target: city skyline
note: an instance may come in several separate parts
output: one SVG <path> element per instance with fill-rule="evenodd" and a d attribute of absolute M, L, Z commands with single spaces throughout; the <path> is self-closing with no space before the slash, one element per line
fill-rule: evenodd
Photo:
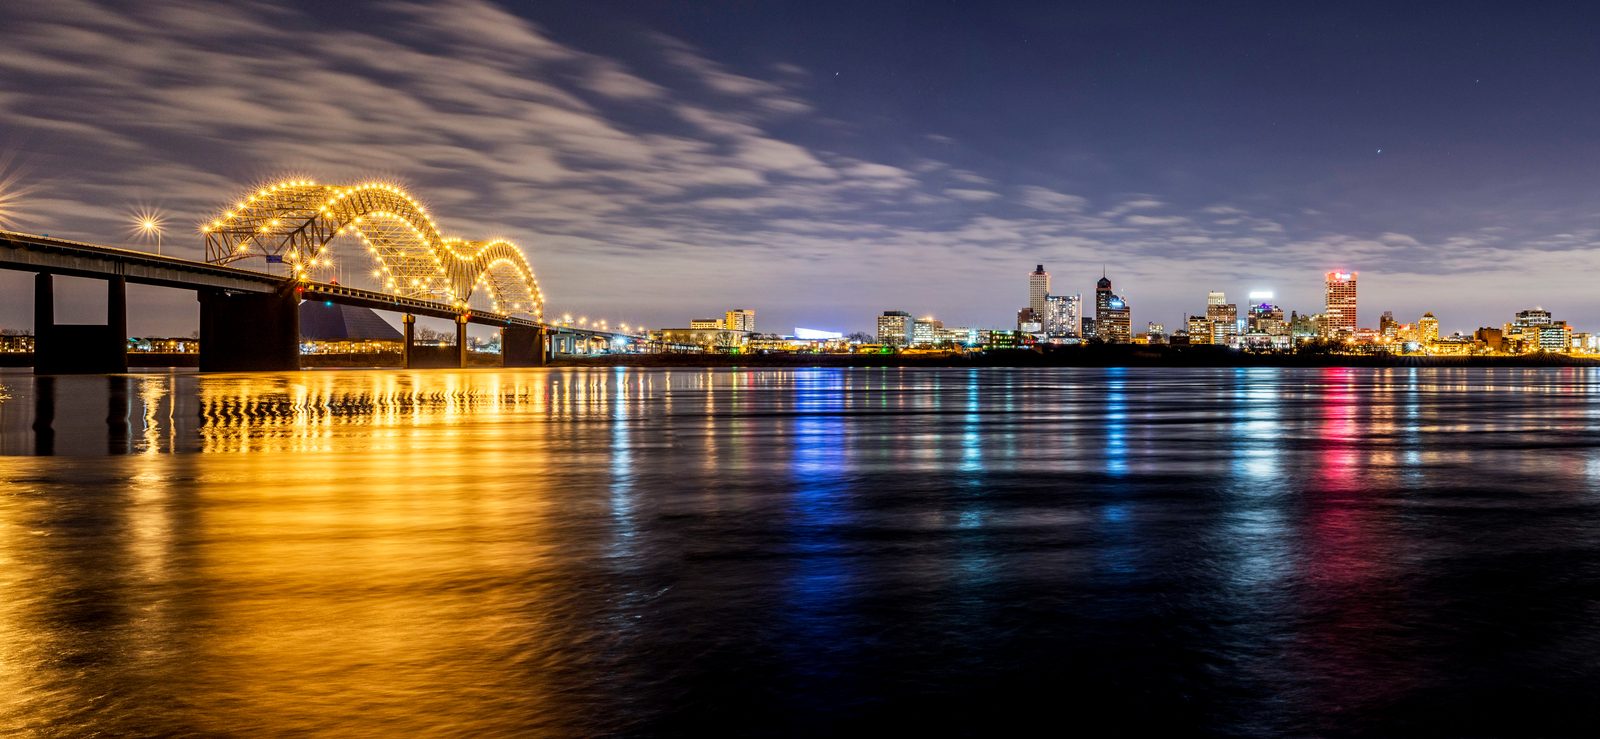
<path fill-rule="evenodd" d="M 774 324 L 865 330 L 882 305 L 907 305 L 963 325 L 1006 325 L 1016 308 L 1011 287 L 1016 263 L 1052 265 L 1059 292 L 1085 293 L 1104 263 L 1138 314 L 1171 324 L 1190 309 L 1190 281 L 1235 293 L 1272 288 L 1285 306 L 1316 306 L 1327 269 L 1364 271 L 1363 302 L 1411 316 L 1432 309 L 1449 330 L 1465 330 L 1536 303 L 1588 324 L 1600 311 L 1582 276 L 1600 266 L 1591 203 L 1600 191 L 1578 164 L 1600 154 L 1600 142 L 1583 125 L 1595 104 L 1579 71 L 1600 60 L 1581 32 L 1592 18 L 1582 9 L 1495 10 L 1441 17 L 1422 9 L 1319 9 L 1291 19 L 1251 11 L 927 8 L 925 23 L 864 9 L 852 21 L 719 4 L 693 15 L 625 5 L 606 6 L 618 25 L 601 35 L 579 17 L 594 7 L 461 1 L 398 7 L 375 23 L 355 23 L 358 11 L 299 3 L 267 13 L 160 3 L 138 13 L 85 1 L 5 8 L 0 17 L 20 32 L 0 64 L 0 127 L 7 139 L 5 179 L 24 192 L 5 207 L 20 229 L 150 248 L 127 224 L 140 208 L 166 216 L 165 252 L 198 257 L 202 240 L 189 229 L 248 183 L 296 172 L 337 182 L 374 174 L 414 185 L 448 226 L 502 233 L 527 247 L 555 310 L 663 325 L 727 304 L 756 306 Z M 139 333 L 185 333 L 195 319 L 188 296 L 152 291 L 129 323 Z M 24 326 L 28 308 L 16 276 L 0 276 L 0 325 Z M 338 29 L 318 45 L 295 43 L 309 29 Z M 1181 68 L 1215 68 L 1229 73 L 1200 79 Z M 944 29 L 977 27 L 985 32 L 952 39 Z"/>

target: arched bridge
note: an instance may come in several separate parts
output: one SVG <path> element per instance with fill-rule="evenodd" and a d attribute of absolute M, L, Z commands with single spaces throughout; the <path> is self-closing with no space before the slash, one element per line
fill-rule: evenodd
<path fill-rule="evenodd" d="M 126 283 L 195 290 L 200 302 L 200 365 L 202 370 L 280 370 L 300 367 L 299 305 L 302 300 L 318 300 L 403 313 L 406 366 L 413 365 L 413 329 L 417 315 L 454 320 L 456 328 L 454 366 L 466 366 L 466 325 L 473 323 L 500 328 L 504 366 L 542 365 L 550 354 L 580 352 L 630 339 L 610 332 L 551 325 L 542 320 L 546 301 L 523 250 L 503 239 L 474 241 L 446 236 L 421 204 L 401 187 L 379 182 L 350 185 L 324 185 L 305 180 L 288 180 L 254 190 L 202 225 L 206 249 L 205 262 L 43 236 L 0 231 L 0 269 L 35 271 L 35 368 L 53 372 L 109 372 L 126 370 Z M 57 274 L 106 280 L 108 315 L 105 326 L 56 325 L 54 319 L 52 278 Z M 371 271 L 371 287 L 342 284 L 331 278 L 336 260 L 349 266 L 352 252 Z"/>
<path fill-rule="evenodd" d="M 474 301 L 494 313 L 542 318 L 544 299 L 534 272 L 520 248 L 505 239 L 471 241 L 445 236 L 426 209 L 404 189 L 388 183 L 375 182 L 353 185 L 324 185 L 305 180 L 287 180 L 250 192 L 201 228 L 205 236 L 207 261 L 213 264 L 243 266 L 251 261 L 284 265 L 285 272 L 300 279 L 315 279 L 333 267 L 330 246 L 363 247 L 369 258 L 373 281 L 380 291 L 407 298 L 435 301 L 466 310 Z"/>

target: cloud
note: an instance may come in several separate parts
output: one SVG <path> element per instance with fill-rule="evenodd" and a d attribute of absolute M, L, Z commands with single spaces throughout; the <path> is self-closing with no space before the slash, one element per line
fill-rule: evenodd
<path fill-rule="evenodd" d="M 1034 186 L 1025 186 L 1018 188 L 1018 202 L 1027 207 L 1048 212 L 1079 212 L 1088 206 L 1088 200 L 1080 196 L 1061 193 L 1046 188 Z"/>
<path fill-rule="evenodd" d="M 986 202 L 999 198 L 999 194 L 995 192 L 991 191 L 971 189 L 951 188 L 943 191 L 947 196 L 960 200 L 970 202 Z"/>
<path fill-rule="evenodd" d="M 1129 225 L 1138 226 L 1171 226 L 1184 224 L 1189 222 L 1188 218 L 1180 216 L 1155 216 L 1133 215 L 1125 218 L 1123 221 Z"/>

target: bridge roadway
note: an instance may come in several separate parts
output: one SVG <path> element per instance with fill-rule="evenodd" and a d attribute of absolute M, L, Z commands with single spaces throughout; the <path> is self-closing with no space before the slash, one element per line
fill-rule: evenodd
<path fill-rule="evenodd" d="M 201 304 L 201 369 L 286 369 L 291 344 L 294 368 L 298 366 L 298 300 L 317 300 L 404 313 L 407 365 L 411 366 L 414 315 L 440 318 L 457 322 L 457 360 L 465 366 L 465 325 L 471 323 L 502 328 L 502 347 L 508 366 L 543 364 L 549 354 L 575 351 L 579 342 L 595 339 L 613 340 L 621 334 L 548 324 L 518 317 L 470 309 L 464 311 L 445 303 L 322 282 L 293 280 L 285 277 L 180 258 L 39 235 L 0 231 L 0 269 L 37 273 L 35 305 L 36 372 L 96 372 L 125 370 L 126 312 L 125 284 L 130 283 L 198 291 Z M 106 327 L 57 325 L 54 320 L 52 275 L 102 279 L 108 282 L 108 321 Z M 259 338 L 272 346 L 253 352 L 249 345 Z M 538 346 L 512 348 L 513 343 L 538 342 Z M 213 346 L 214 361 L 207 362 L 207 343 Z M 267 325 L 250 327 L 252 319 Z"/>

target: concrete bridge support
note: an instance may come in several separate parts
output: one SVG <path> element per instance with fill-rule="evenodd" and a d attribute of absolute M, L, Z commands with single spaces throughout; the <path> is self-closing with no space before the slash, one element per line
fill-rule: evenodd
<path fill-rule="evenodd" d="M 200 346 L 199 369 L 204 372 L 270 371 L 295 371 L 300 369 L 299 300 L 295 293 L 232 293 L 214 290 L 201 290 L 198 295 L 200 305 Z"/>
<path fill-rule="evenodd" d="M 402 316 L 403 330 L 403 345 L 402 350 L 405 368 L 410 369 L 435 368 L 458 368 L 467 367 L 466 316 L 458 317 L 456 321 L 456 346 L 419 346 L 415 344 L 416 324 L 416 315 L 406 314 Z"/>
<path fill-rule="evenodd" d="M 549 337 L 546 329 L 520 326 L 508 326 L 501 329 L 501 342 L 503 363 L 503 367 L 532 367 L 545 366 L 548 362 L 548 350 L 546 345 Z"/>
<path fill-rule="evenodd" d="M 55 324 L 53 276 L 47 273 L 38 273 L 35 282 L 35 341 L 34 370 L 36 374 L 99 373 L 119 373 L 127 371 L 126 280 L 120 275 L 107 278 L 107 323 L 103 325 Z"/>

